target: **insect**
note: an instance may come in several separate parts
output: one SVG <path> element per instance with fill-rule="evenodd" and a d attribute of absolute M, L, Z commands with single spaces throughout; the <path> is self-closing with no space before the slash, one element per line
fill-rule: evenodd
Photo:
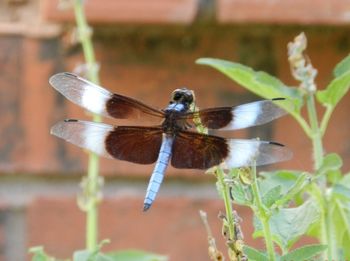
<path fill-rule="evenodd" d="M 248 166 L 253 163 L 259 166 L 286 160 L 291 158 L 292 152 L 281 144 L 269 141 L 237 139 L 226 139 L 218 136 L 203 134 L 191 130 L 195 119 L 200 119 L 201 125 L 209 129 L 224 130 L 235 130 L 263 124 L 271 121 L 286 114 L 284 110 L 274 104 L 284 98 L 258 101 L 233 107 L 219 107 L 193 111 L 189 108 L 194 101 L 194 95 L 192 91 L 184 88 L 174 90 L 171 96 L 171 100 L 167 107 L 162 110 L 156 109 L 134 99 L 111 92 L 76 75 L 69 73 L 59 73 L 52 76 L 49 81 L 54 88 L 72 102 L 94 113 L 117 119 L 140 119 L 146 117 L 160 118 L 161 124 L 153 126 L 112 126 L 108 124 L 69 119 L 56 123 L 51 130 L 52 134 L 80 147 L 87 149 L 103 156 L 140 164 L 149 164 L 156 163 L 148 185 L 144 202 L 144 212 L 150 208 L 157 195 L 167 167 L 170 162 L 173 167 L 180 169 L 206 169 L 218 165 L 228 168 Z"/>

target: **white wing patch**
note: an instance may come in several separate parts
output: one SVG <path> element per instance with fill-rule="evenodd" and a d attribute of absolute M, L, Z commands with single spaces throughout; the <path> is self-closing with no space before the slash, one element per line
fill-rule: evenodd
<path fill-rule="evenodd" d="M 59 92 L 64 95 L 67 99 L 80 106 L 94 113 L 100 114 L 108 117 L 108 113 L 106 111 L 106 103 L 113 95 L 112 93 L 105 89 L 76 75 L 69 73 L 59 73 L 52 76 L 49 81 L 52 86 Z"/>
<path fill-rule="evenodd" d="M 99 114 L 104 114 L 105 110 L 106 103 L 111 96 L 107 95 L 101 95 L 102 93 L 100 89 L 94 88 L 93 89 L 91 85 L 87 85 L 84 89 L 86 90 L 82 93 L 82 101 L 81 99 L 82 104 L 81 105 L 85 108 L 86 108 L 90 111 Z"/>
<path fill-rule="evenodd" d="M 278 99 L 266 100 L 258 101 L 237 106 L 232 108 L 231 112 L 232 114 L 232 121 L 225 127 L 221 130 L 230 130 L 241 129 L 249 127 L 261 125 L 269 122 L 282 116 L 286 114 L 286 111 L 281 108 L 277 105 L 279 101 L 284 103 L 288 102 L 282 98 L 276 98 Z"/>
<path fill-rule="evenodd" d="M 259 151 L 259 147 L 260 141 L 254 140 L 236 140 L 231 139 L 233 140 L 228 140 L 228 144 L 230 153 L 225 161 L 227 167 L 231 168 L 235 168 L 239 167 L 248 166 L 250 165 L 253 159 L 257 157 Z"/>
<path fill-rule="evenodd" d="M 227 126 L 222 130 L 229 129 L 229 130 L 236 129 L 241 129 L 249 127 L 255 125 L 255 123 L 261 111 L 261 106 L 259 102 L 253 102 L 255 103 L 242 104 L 244 105 L 237 106 L 232 108 L 233 121 Z"/>
<path fill-rule="evenodd" d="M 71 120 L 66 121 L 62 121 L 55 124 L 51 129 L 51 134 L 52 134 L 69 142 L 82 148 L 84 148 L 105 157 L 112 158 L 107 152 L 105 148 L 105 140 L 107 135 L 113 130 L 112 126 L 106 124 L 89 122 L 85 121 Z"/>
<path fill-rule="evenodd" d="M 227 143 L 229 147 L 229 155 L 224 161 L 223 167 L 234 168 L 240 167 L 251 166 L 253 163 L 257 166 L 265 165 L 288 160 L 292 158 L 292 151 L 288 148 L 278 143 L 266 141 L 253 140 L 228 139 Z"/>

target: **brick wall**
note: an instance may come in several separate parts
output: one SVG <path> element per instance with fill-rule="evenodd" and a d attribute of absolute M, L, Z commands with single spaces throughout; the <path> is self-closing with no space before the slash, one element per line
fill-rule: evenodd
<path fill-rule="evenodd" d="M 88 119 L 89 115 L 63 98 L 48 85 L 48 78 L 56 72 L 73 70 L 83 60 L 79 48 L 71 48 L 62 35 L 40 37 L 18 33 L 4 33 L 0 35 L 0 105 L 1 111 L 0 136 L 0 260 L 25 260 L 27 247 L 42 244 L 51 254 L 61 258 L 70 256 L 73 250 L 84 247 L 84 216 L 76 205 L 76 194 L 80 192 L 79 183 L 81 175 L 86 171 L 87 156 L 83 151 L 49 135 L 49 128 L 57 121 L 67 117 Z M 102 85 L 116 92 L 134 97 L 160 108 L 166 105 L 172 90 L 181 86 L 187 86 L 195 91 L 198 105 L 202 107 L 231 105 L 258 99 L 212 69 L 193 64 L 196 59 L 202 57 L 216 57 L 237 61 L 278 76 L 288 84 L 297 84 L 290 76 L 286 55 L 286 44 L 301 31 L 305 31 L 309 41 L 308 53 L 318 72 L 317 82 L 320 89 L 332 78 L 331 69 L 350 51 L 350 38 L 346 27 L 316 26 L 300 26 L 280 25 L 254 25 L 220 24 L 233 22 L 225 18 L 225 14 L 212 12 L 219 22 L 189 24 L 197 17 L 198 11 L 178 21 L 188 25 L 177 25 L 167 21 L 153 21 L 151 25 L 100 25 L 96 27 L 94 41 L 97 57 L 101 66 Z M 139 248 L 172 256 L 170 260 L 208 260 L 206 235 L 198 214 L 199 208 L 207 211 L 215 235 L 222 247 L 220 222 L 216 216 L 224 207 L 216 194 L 214 180 L 199 171 L 181 171 L 169 168 L 157 200 L 148 214 L 141 211 L 143 199 L 152 166 L 146 167 L 128 163 L 102 159 L 101 172 L 106 178 L 106 184 L 103 191 L 105 198 L 100 210 L 100 239 L 110 238 L 111 242 L 105 249 Z M 270 168 L 287 168 L 311 170 L 311 145 L 297 124 L 288 116 L 265 126 L 240 132 L 238 136 L 251 137 L 258 136 L 287 144 L 294 151 L 294 157 L 291 161 L 275 165 Z M 344 172 L 350 169 L 349 121 L 347 115 L 350 109 L 350 97 L 348 94 L 337 107 L 325 138 L 326 151 L 340 153 L 344 160 Z M 252 240 L 251 213 L 245 208 L 237 207 L 238 213 L 243 219 L 243 230 L 247 243 L 262 247 L 261 241 Z M 42 8 L 43 16 L 57 22 L 60 18 L 51 17 L 48 9 Z M 180 5 L 192 6 L 195 1 L 173 1 Z M 217 1 L 216 10 L 220 10 L 228 1 Z M 318 22 L 327 24 L 327 19 Z M 346 23 L 339 19 L 337 24 Z"/>

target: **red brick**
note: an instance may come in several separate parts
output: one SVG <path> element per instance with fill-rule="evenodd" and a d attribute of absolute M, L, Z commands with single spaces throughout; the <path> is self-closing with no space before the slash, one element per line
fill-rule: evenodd
<path fill-rule="evenodd" d="M 110 239 L 111 242 L 103 247 L 103 252 L 115 251 L 129 249 L 139 249 L 169 256 L 171 260 L 209 260 L 207 252 L 208 252 L 207 234 L 199 216 L 199 210 L 204 210 L 208 216 L 208 221 L 218 248 L 227 256 L 227 251 L 225 240 L 221 234 L 222 222 L 218 217 L 219 212 L 224 212 L 223 202 L 219 200 L 179 198 L 159 198 L 154 206 L 145 214 L 140 207 L 144 199 L 135 197 L 107 198 L 99 208 L 99 240 Z M 74 251 L 85 248 L 85 215 L 78 209 L 74 198 L 39 198 L 28 207 L 27 222 L 28 247 L 43 245 L 47 253 L 59 258 L 69 258 Z M 244 237 L 245 244 L 260 249 L 264 249 L 264 242 L 260 239 L 253 239 L 253 221 L 251 211 L 247 208 L 234 205 L 235 209 L 242 220 L 240 224 Z M 296 245 L 301 246 L 307 243 L 316 243 L 315 239 L 304 237 Z"/>
<path fill-rule="evenodd" d="M 86 2 L 86 15 L 88 20 L 93 23 L 125 23 L 132 24 L 136 23 L 161 24 L 187 24 L 193 22 L 197 11 L 197 0 L 135 0 L 131 1 L 125 0 L 112 1 L 106 0 L 91 0 Z M 57 22 L 73 22 L 74 18 L 72 10 L 62 10 L 58 8 L 58 0 L 43 0 L 41 11 L 44 18 L 50 21 Z"/>
<path fill-rule="evenodd" d="M 222 251 L 226 251 L 221 233 L 221 222 L 217 217 L 219 211 L 223 211 L 223 203 L 217 200 L 179 198 L 173 199 L 159 198 L 151 210 L 145 213 L 141 211 L 142 198 L 135 198 L 125 197 L 105 200 L 100 209 L 100 240 L 109 238 L 112 242 L 104 247 L 105 252 L 132 248 L 141 249 L 167 255 L 173 260 L 207 260 L 207 235 L 198 213 L 200 209 L 207 212 L 210 225 L 219 247 Z M 46 199 L 42 198 L 35 201 L 28 209 L 28 247 L 38 245 L 44 245 L 48 253 L 60 258 L 67 258 L 77 249 L 84 249 L 84 235 L 85 227 L 84 215 L 77 207 L 74 198 L 60 199 Z M 252 243 L 251 235 L 252 231 L 250 214 L 246 208 L 240 207 L 236 209 L 243 220 L 242 224 L 247 242 Z M 254 243 L 262 248 L 261 243 Z"/>
<path fill-rule="evenodd" d="M 256 23 L 279 24 L 349 24 L 350 16 L 348 11 L 349 3 L 347 0 L 337 0 L 331 2 L 327 0 L 316 0 L 312 1 L 296 0 L 264 1 L 256 0 L 217 0 L 217 18 L 220 23 Z"/>
<path fill-rule="evenodd" d="M 6 51 L 1 55 L 2 59 L 6 59 L 6 54 L 18 54 L 17 58 L 10 59 L 0 65 L 4 74 L 0 75 L 1 87 L 1 103 L 4 119 L 0 124 L 1 133 L 4 139 L 0 141 L 1 167 L 2 173 L 31 173 L 35 174 L 46 173 L 83 173 L 86 169 L 87 155 L 80 149 L 48 134 L 50 127 L 56 122 L 68 117 L 72 118 L 89 119 L 88 115 L 77 106 L 66 100 L 48 84 L 48 79 L 53 73 L 64 70 L 73 71 L 75 66 L 83 60 L 81 54 L 63 58 L 57 40 L 43 40 L 24 38 L 14 38 L 6 44 L 3 39 L 2 46 Z M 196 92 L 197 104 L 200 108 L 218 106 L 226 106 L 256 99 L 226 77 L 210 68 L 193 64 L 196 58 L 206 56 L 223 58 L 238 61 L 240 33 L 227 35 L 230 30 L 222 29 L 218 31 L 207 29 L 203 31 L 199 30 L 189 35 L 180 30 L 168 31 L 156 31 L 152 33 L 139 32 L 134 35 L 126 33 L 117 39 L 102 38 L 95 42 L 97 57 L 101 65 L 101 75 L 102 85 L 116 92 L 134 97 L 161 109 L 167 104 L 171 90 L 186 85 Z M 339 49 L 347 42 L 344 32 L 340 31 L 321 34 L 317 30 L 308 32 L 309 44 L 308 52 L 315 66 L 319 71 L 317 79 L 319 88 L 323 88 L 332 79 L 331 70 L 339 60 L 347 54 L 347 48 Z M 293 119 L 289 116 L 275 121 L 272 125 L 276 135 L 272 139 L 290 146 L 294 153 L 294 159 L 288 162 L 273 166 L 274 170 L 280 166 L 287 168 L 310 169 L 312 157 L 310 143 Z M 344 171 L 349 169 L 348 121 L 345 113 L 349 110 L 349 93 L 334 112 L 325 139 L 326 152 L 339 152 L 344 160 Z M 286 57 L 286 45 L 298 32 L 290 31 L 283 32 L 278 30 L 271 33 L 274 48 L 270 54 L 275 57 L 276 75 L 289 85 L 297 84 L 291 77 Z M 101 172 L 105 174 L 128 177 L 149 176 L 154 166 L 144 166 L 120 161 L 103 159 L 101 165 Z M 202 172 L 180 171 L 169 168 L 167 175 L 184 176 L 203 180 Z M 145 47 L 156 41 L 157 48 Z M 121 121 L 109 121 L 115 124 L 126 124 Z M 237 132 L 227 134 L 232 137 L 237 137 Z M 42 58 L 44 52 L 50 56 Z M 182 44 L 185 38 L 188 44 Z M 137 36 L 138 42 L 133 41 Z M 264 126 L 258 128 L 264 130 Z"/>

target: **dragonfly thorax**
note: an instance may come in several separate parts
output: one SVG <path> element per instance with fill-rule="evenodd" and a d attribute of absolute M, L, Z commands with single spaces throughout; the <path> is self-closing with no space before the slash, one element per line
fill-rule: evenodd
<path fill-rule="evenodd" d="M 162 124 L 163 131 L 168 134 L 174 134 L 179 131 L 186 129 L 187 123 L 183 120 L 179 119 L 182 114 L 189 111 L 194 99 L 194 95 L 193 91 L 186 88 L 182 88 L 174 90 L 171 96 L 171 100 L 168 106 L 164 110 L 165 118 Z"/>

